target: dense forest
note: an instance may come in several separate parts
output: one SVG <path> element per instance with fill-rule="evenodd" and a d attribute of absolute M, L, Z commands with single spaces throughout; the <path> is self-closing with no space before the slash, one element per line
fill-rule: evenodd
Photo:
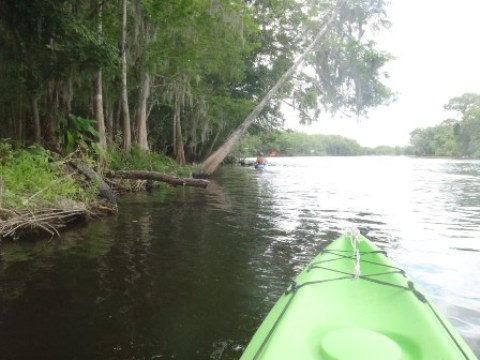
<path fill-rule="evenodd" d="M 249 131 L 253 134 L 280 128 L 283 123 L 281 109 L 286 103 L 296 109 L 302 122 L 316 121 L 324 112 L 363 115 L 370 108 L 389 102 L 393 94 L 382 82 L 388 76 L 382 68 L 391 56 L 378 49 L 374 39 L 376 33 L 389 25 L 385 10 L 386 2 L 381 0 L 300 1 L 292 0 L 165 0 L 161 1 L 145 0 L 0 0 L 0 139 L 7 139 L 15 147 L 38 144 L 63 155 L 78 149 L 96 155 L 112 148 L 128 150 L 135 147 L 145 151 L 157 151 L 169 153 L 181 164 L 190 161 L 200 161 L 221 145 L 242 122 L 260 100 L 282 77 L 304 50 L 311 47 L 301 66 L 260 112 Z"/>
<path fill-rule="evenodd" d="M 421 156 L 440 156 L 451 157 L 474 158 L 480 158 L 480 94 L 466 93 L 461 96 L 453 98 L 443 107 L 457 114 L 457 118 L 451 118 L 444 121 L 439 125 L 431 127 L 415 129 L 411 134 L 411 150 L 414 155 Z"/>

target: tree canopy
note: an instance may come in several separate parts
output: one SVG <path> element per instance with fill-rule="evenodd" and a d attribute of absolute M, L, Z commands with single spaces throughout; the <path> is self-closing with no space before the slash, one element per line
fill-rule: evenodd
<path fill-rule="evenodd" d="M 316 36 L 317 31 L 334 11 L 339 12 L 324 38 L 307 57 L 303 66 L 256 118 L 252 131 L 282 127 L 281 105 L 286 101 L 297 109 L 303 122 L 313 121 L 324 111 L 363 114 L 370 108 L 390 100 L 393 93 L 382 83 L 386 76 L 383 67 L 391 56 L 378 50 L 374 38 L 375 32 L 389 25 L 385 12 L 386 1 L 377 0 L 268 1 L 260 0 L 164 0 L 127 0 L 108 2 L 97 0 L 0 0 L 0 138 L 10 138 L 17 145 L 39 143 L 53 150 L 63 153 L 98 142 L 99 151 L 115 142 L 129 148 L 131 142 L 145 150 L 153 149 L 172 153 L 180 163 L 201 160 L 220 146 Z"/>
<path fill-rule="evenodd" d="M 471 158 L 480 158 L 480 94 L 466 93 L 458 97 L 452 98 L 443 108 L 456 112 L 457 117 L 443 121 L 440 125 L 424 128 L 417 128 L 412 132 L 410 141 L 412 146 L 413 153 L 418 156 L 441 156 Z"/>

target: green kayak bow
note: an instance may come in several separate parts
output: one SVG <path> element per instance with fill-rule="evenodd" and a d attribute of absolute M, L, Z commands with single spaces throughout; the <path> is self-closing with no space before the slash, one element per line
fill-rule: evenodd
<path fill-rule="evenodd" d="M 451 324 L 417 288 L 401 269 L 394 264 L 381 250 L 365 237 L 354 231 L 350 231 L 326 247 L 305 269 L 288 288 L 270 312 L 253 337 L 240 360 L 420 360 L 437 360 L 478 359 Z"/>

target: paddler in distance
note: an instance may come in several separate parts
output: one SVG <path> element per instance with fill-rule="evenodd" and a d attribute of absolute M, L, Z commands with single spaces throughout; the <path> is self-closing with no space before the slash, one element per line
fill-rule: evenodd
<path fill-rule="evenodd" d="M 268 161 L 267 161 L 266 157 L 265 157 L 263 152 L 259 152 L 259 155 L 256 160 L 255 165 L 266 165 Z"/>

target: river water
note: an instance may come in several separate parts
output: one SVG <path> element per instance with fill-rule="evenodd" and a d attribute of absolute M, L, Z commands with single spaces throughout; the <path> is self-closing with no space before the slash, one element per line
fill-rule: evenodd
<path fill-rule="evenodd" d="M 398 157 L 270 158 L 271 165 L 264 171 L 257 171 L 250 167 L 226 167 L 217 171 L 208 189 L 186 188 L 168 188 L 149 194 L 131 195 L 121 198 L 119 215 L 98 219 L 64 234 L 63 240 L 39 241 L 1 245 L 0 272 L 0 350 L 2 359 L 237 359 L 266 314 L 289 283 L 321 248 L 340 235 L 346 227 L 355 226 L 379 245 L 407 272 L 450 320 L 480 357 L 480 161 L 417 159 Z"/>

